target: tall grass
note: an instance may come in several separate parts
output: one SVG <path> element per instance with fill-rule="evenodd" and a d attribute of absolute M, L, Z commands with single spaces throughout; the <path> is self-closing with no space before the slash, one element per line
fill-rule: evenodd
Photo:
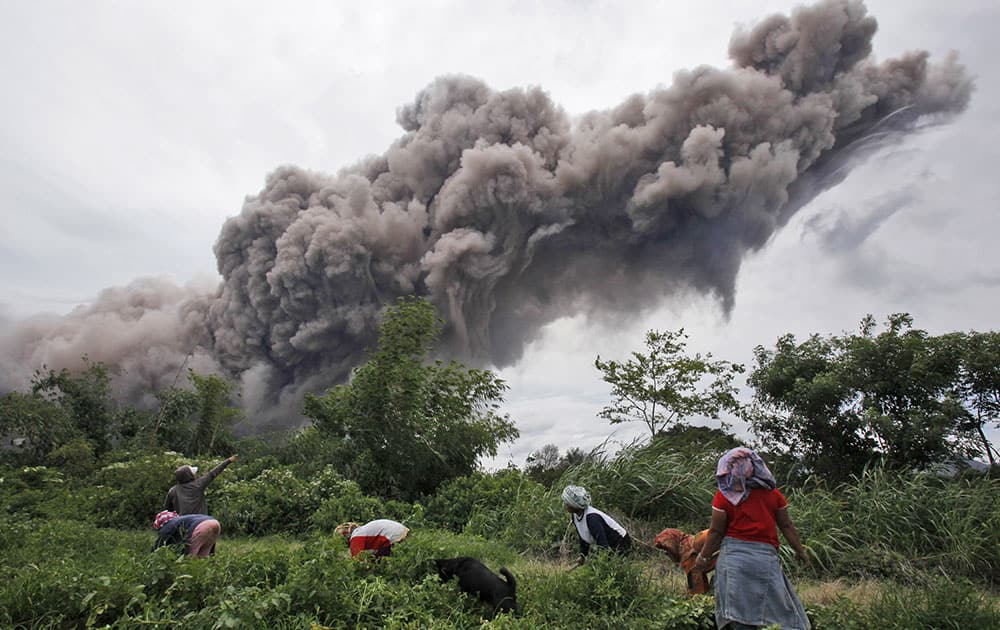
<path fill-rule="evenodd" d="M 638 519 L 650 519 L 686 523 L 703 521 L 710 512 L 710 504 L 714 493 L 715 465 L 718 454 L 713 452 L 694 454 L 677 452 L 667 440 L 655 440 L 650 444 L 632 443 L 617 453 L 610 453 L 606 444 L 592 451 L 581 463 L 566 470 L 555 488 L 560 489 L 570 483 L 584 486 L 590 491 L 594 504 L 615 509 L 626 516 Z"/>
<path fill-rule="evenodd" d="M 995 583 L 1000 576 L 1000 481 L 983 477 L 946 480 L 925 473 L 905 474 L 890 473 L 880 468 L 871 468 L 848 483 L 829 490 L 821 485 L 789 492 L 790 513 L 824 571 L 844 575 L 888 575 L 916 580 L 925 573 L 963 576 Z"/>

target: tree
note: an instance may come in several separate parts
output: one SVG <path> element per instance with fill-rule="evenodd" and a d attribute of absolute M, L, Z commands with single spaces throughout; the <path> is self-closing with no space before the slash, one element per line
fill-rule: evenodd
<path fill-rule="evenodd" d="M 230 403 L 233 387 L 232 383 L 217 374 L 199 375 L 193 370 L 189 370 L 189 378 L 195 389 L 197 405 L 195 411 L 196 422 L 192 450 L 193 454 L 218 454 L 224 451 L 228 452 L 231 439 L 231 428 L 241 415 L 241 410 Z"/>
<path fill-rule="evenodd" d="M 160 406 L 152 421 L 152 432 L 158 442 L 171 449 L 196 454 L 219 454 L 230 451 L 229 445 L 232 440 L 231 429 L 241 416 L 241 410 L 232 404 L 233 384 L 220 375 L 202 375 L 189 368 L 188 379 L 193 389 L 171 387 L 156 393 Z"/>
<path fill-rule="evenodd" d="M 31 395 L 18 392 L 10 392 L 0 397 L 0 437 L 14 442 L 0 449 L 5 459 L 11 459 L 20 464 L 35 465 L 42 463 L 47 455 L 55 449 L 70 442 L 80 434 L 64 408 L 58 404 L 37 395 Z"/>
<path fill-rule="evenodd" d="M 366 492 L 386 497 L 410 500 L 433 491 L 442 481 L 471 473 L 482 455 L 495 455 L 500 444 L 515 439 L 519 433 L 508 417 L 497 412 L 507 385 L 488 370 L 469 369 L 457 362 L 429 361 L 429 355 L 441 332 L 442 324 L 429 301 L 406 296 L 385 312 L 376 349 L 364 365 L 356 369 L 349 383 L 335 387 L 322 396 L 306 396 L 305 413 L 330 440 L 341 440 L 357 455 L 345 474 L 358 482 Z"/>
<path fill-rule="evenodd" d="M 565 457 L 560 457 L 558 446 L 551 444 L 546 444 L 536 451 L 532 452 L 526 459 L 525 474 L 531 479 L 549 488 L 561 477 L 563 473 L 571 464 Z"/>
<path fill-rule="evenodd" d="M 755 348 L 756 367 L 747 381 L 755 390 L 755 398 L 745 417 L 768 448 L 783 449 L 812 471 L 828 477 L 843 478 L 862 469 L 870 461 L 877 458 L 892 468 L 900 469 L 927 466 L 961 450 L 968 434 L 961 423 L 967 415 L 952 394 L 958 375 L 962 349 L 953 336 L 932 337 L 924 331 L 912 328 L 912 318 L 905 313 L 889 316 L 885 330 L 875 335 L 876 324 L 871 315 L 862 320 L 859 334 L 824 337 L 813 335 L 799 345 L 791 334 L 780 337 L 774 350 Z"/>
<path fill-rule="evenodd" d="M 645 343 L 649 353 L 632 352 L 632 358 L 626 362 L 604 361 L 598 356 L 593 365 L 602 372 L 602 379 L 612 386 L 613 403 L 603 408 L 599 415 L 614 424 L 632 421 L 643 421 L 653 437 L 659 432 L 684 423 L 690 416 L 704 416 L 717 420 L 723 410 L 735 412 L 739 409 L 737 390 L 731 383 L 736 374 L 743 372 L 743 366 L 720 360 L 713 362 L 711 354 L 687 356 L 685 352 L 687 335 L 682 330 L 661 332 L 653 330 L 646 333 Z"/>
<path fill-rule="evenodd" d="M 32 392 L 56 403 L 64 409 L 77 428 L 94 444 L 97 455 L 106 451 L 112 446 L 114 427 L 114 408 L 110 397 L 111 379 L 109 369 L 101 362 L 94 362 L 83 356 L 84 369 L 75 375 L 65 368 L 58 372 L 51 370 L 44 372 L 45 367 L 35 373 L 32 382 Z"/>
<path fill-rule="evenodd" d="M 742 444 L 736 436 L 722 429 L 702 426 L 694 426 L 678 425 L 654 435 L 653 442 L 662 440 L 667 443 L 670 450 L 683 453 L 702 453 L 710 451 L 724 452 Z"/>
<path fill-rule="evenodd" d="M 961 343 L 963 349 L 959 381 L 955 395 L 969 413 L 968 428 L 976 434 L 991 467 L 996 466 L 997 462 L 995 456 L 997 452 L 986 436 L 985 429 L 991 422 L 995 426 L 1000 426 L 1000 333 L 991 331 L 984 333 L 972 332 L 967 335 L 956 334 L 956 340 Z"/>

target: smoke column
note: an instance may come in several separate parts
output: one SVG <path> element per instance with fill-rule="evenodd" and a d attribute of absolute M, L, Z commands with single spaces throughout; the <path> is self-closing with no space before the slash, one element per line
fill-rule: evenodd
<path fill-rule="evenodd" d="M 714 294 L 726 310 L 733 308 L 736 274 L 746 253 L 762 247 L 799 207 L 844 177 L 854 156 L 926 124 L 942 121 L 966 108 L 974 86 L 953 55 L 933 66 L 923 51 L 877 63 L 869 56 L 877 25 L 860 0 L 828 0 L 765 20 L 731 37 L 729 69 L 703 67 L 675 73 L 672 86 L 629 98 L 612 110 L 587 113 L 575 123 L 539 88 L 498 91 L 467 75 L 438 78 L 397 112 L 404 133 L 384 153 L 332 175 L 284 165 L 268 176 L 264 188 L 223 225 L 214 249 L 222 284 L 207 290 L 146 279 L 102 292 L 93 303 L 64 317 L 23 320 L 0 343 L 0 389 L 21 388 L 37 366 L 79 368 L 81 355 L 123 368 L 117 382 L 122 397 L 140 405 L 153 389 L 169 386 L 182 364 L 202 372 L 220 371 L 240 378 L 251 428 L 297 423 L 300 396 L 343 381 L 376 338 L 380 312 L 399 295 L 425 295 L 446 319 L 445 353 L 498 367 L 516 362 L 543 325 L 563 316 L 584 313 L 595 318 L 641 312 L 682 289 Z"/>

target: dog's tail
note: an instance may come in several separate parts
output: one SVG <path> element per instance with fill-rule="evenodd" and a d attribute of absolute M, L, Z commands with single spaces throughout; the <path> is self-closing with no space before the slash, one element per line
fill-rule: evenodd
<path fill-rule="evenodd" d="M 500 567 L 499 571 L 504 577 L 509 586 L 512 593 L 516 592 L 516 581 L 514 577 L 509 570 L 505 567 Z"/>

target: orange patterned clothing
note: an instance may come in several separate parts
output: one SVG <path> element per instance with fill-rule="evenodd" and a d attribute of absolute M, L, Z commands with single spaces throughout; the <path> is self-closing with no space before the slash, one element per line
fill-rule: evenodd
<path fill-rule="evenodd" d="M 696 571 L 694 567 L 698 554 L 703 547 L 708 535 L 707 529 L 700 532 L 695 536 L 691 536 L 679 530 L 667 528 L 658 534 L 654 541 L 654 546 L 667 552 L 671 559 L 682 567 L 687 577 L 688 585 L 688 593 L 693 594 L 700 594 L 708 592 L 711 588 L 707 574 L 715 568 L 716 558 L 712 558 L 704 571 Z"/>

